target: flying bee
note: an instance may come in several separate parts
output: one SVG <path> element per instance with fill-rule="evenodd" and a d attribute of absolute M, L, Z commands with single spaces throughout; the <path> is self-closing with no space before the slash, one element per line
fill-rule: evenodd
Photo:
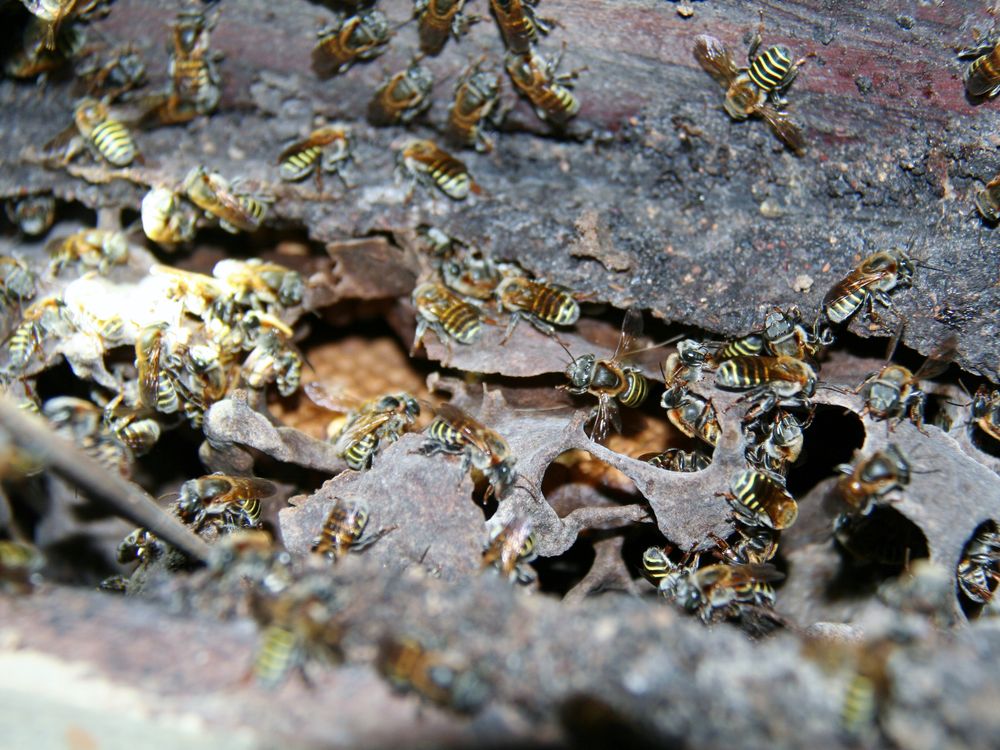
<path fill-rule="evenodd" d="M 164 366 L 166 359 L 165 352 L 169 353 L 166 339 L 169 323 L 159 322 L 147 326 L 140 330 L 136 339 L 135 350 L 136 354 L 135 365 L 138 375 L 138 395 L 140 404 L 147 409 L 169 414 L 177 412 L 180 407 L 180 401 L 174 380 Z"/>
<path fill-rule="evenodd" d="M 1000 90 L 1000 41 L 991 41 L 975 48 L 961 50 L 958 54 L 960 58 L 975 58 L 967 67 L 963 75 L 963 81 L 969 94 L 974 97 L 994 97 Z"/>
<path fill-rule="evenodd" d="M 33 17 L 26 25 L 22 34 L 20 46 L 16 48 L 4 62 L 3 69 L 6 74 L 17 79 L 25 79 L 47 74 L 62 67 L 80 52 L 86 40 L 85 32 L 74 24 L 68 24 L 62 27 L 55 36 L 55 47 L 49 50 L 45 44 L 48 29 L 45 23 Z"/>
<path fill-rule="evenodd" d="M 239 477 L 216 473 L 188 481 L 181 485 L 177 508 L 181 518 L 198 529 L 209 516 L 220 517 L 226 526 L 254 528 L 259 525 L 262 500 L 272 496 L 278 491 L 275 485 L 269 481 L 253 477 Z"/>
<path fill-rule="evenodd" d="M 749 402 L 749 407 L 743 420 L 750 421 L 777 408 L 810 408 L 809 398 L 815 393 L 817 378 L 814 368 L 806 362 L 792 357 L 781 356 L 773 357 L 768 356 L 746 357 L 740 356 L 724 361 L 715 374 L 716 385 L 723 388 L 748 391 L 741 399 Z"/>
<path fill-rule="evenodd" d="M 195 166 L 186 177 L 182 188 L 187 198 L 209 215 L 218 219 L 222 229 L 234 234 L 240 231 L 252 232 L 258 230 L 266 213 L 266 201 L 244 193 L 236 192 L 230 182 L 217 173 L 207 171 L 203 166 Z"/>
<path fill-rule="evenodd" d="M 302 277 L 298 272 L 276 263 L 266 262 L 255 258 L 245 261 L 226 259 L 218 262 L 213 269 L 213 276 L 232 290 L 238 304 L 259 310 L 263 307 L 274 306 L 291 307 L 301 303 L 305 289 Z"/>
<path fill-rule="evenodd" d="M 314 172 L 318 191 L 322 191 L 322 176 L 324 172 L 333 173 L 344 182 L 343 171 L 345 165 L 351 158 L 351 148 L 346 129 L 339 126 L 326 126 L 313 131 L 306 139 L 293 144 L 284 150 L 279 157 L 279 175 L 283 181 L 298 182 Z"/>
<path fill-rule="evenodd" d="M 721 428 L 714 405 L 711 400 L 680 386 L 667 387 L 661 399 L 661 406 L 666 410 L 669 421 L 685 435 L 700 439 L 712 446 L 717 445 L 721 435 Z"/>
<path fill-rule="evenodd" d="M 23 370 L 33 355 L 40 349 L 43 342 L 48 336 L 66 336 L 73 330 L 74 326 L 65 303 L 57 296 L 49 296 L 35 302 L 25 310 L 21 322 L 14 330 L 7 340 L 7 346 L 9 357 L 9 365 L 12 370 Z"/>
<path fill-rule="evenodd" d="M 535 537 L 530 520 L 524 517 L 516 517 L 505 525 L 491 530 L 488 546 L 483 553 L 483 568 L 496 568 L 504 578 L 524 584 L 528 584 L 534 581 L 536 576 L 528 564 L 537 557 Z"/>
<path fill-rule="evenodd" d="M 485 703 L 489 696 L 489 687 L 472 669 L 468 663 L 450 654 L 430 649 L 414 637 L 384 639 L 381 643 L 376 661 L 377 670 L 398 690 L 411 690 L 434 703 L 461 713 L 474 713 Z"/>
<path fill-rule="evenodd" d="M 345 71 L 356 61 L 367 61 L 373 59 L 386 51 L 391 35 L 388 19 L 381 11 L 372 9 L 339 21 L 329 26 L 323 27 L 318 33 L 318 42 L 312 53 L 312 63 L 314 71 L 319 75 L 325 77 L 336 75 Z"/>
<path fill-rule="evenodd" d="M 827 317 L 834 325 L 843 322 L 863 306 L 867 307 L 869 316 L 874 317 L 874 302 L 888 308 L 892 304 L 888 293 L 898 287 L 903 288 L 911 286 L 914 272 L 914 262 L 905 251 L 898 249 L 873 253 L 865 259 L 845 277 L 831 288 L 824 297 L 823 306 Z"/>
<path fill-rule="evenodd" d="M 748 52 L 749 67 L 739 67 L 724 44 L 714 37 L 703 35 L 696 36 L 694 54 L 701 66 L 726 89 L 724 109 L 733 120 L 741 121 L 755 115 L 765 120 L 779 138 L 795 152 L 800 153 L 805 149 L 805 143 L 799 126 L 793 122 L 782 108 L 784 104 L 783 96 L 797 76 L 798 70 L 809 55 L 793 63 L 790 51 L 782 45 L 770 46 L 759 55 L 755 55 L 761 44 L 762 23 L 755 35 Z"/>
<path fill-rule="evenodd" d="M 167 188 L 154 187 L 142 198 L 140 214 L 144 234 L 152 241 L 161 245 L 171 246 L 188 242 L 193 239 L 197 217 L 195 212 L 183 198 Z"/>
<path fill-rule="evenodd" d="M 781 580 L 784 576 L 771 565 L 739 565 L 717 564 L 704 567 L 678 578 L 669 596 L 686 610 L 698 613 L 703 622 L 707 623 L 739 615 L 743 607 L 771 607 L 774 602 L 774 592 L 771 582 Z"/>
<path fill-rule="evenodd" d="M 77 263 L 88 268 L 93 268 L 104 274 L 114 265 L 121 265 L 127 263 L 129 256 L 129 247 L 127 239 L 123 232 L 99 229 L 84 229 L 68 237 L 56 239 L 47 246 L 52 259 L 52 273 L 57 276 L 65 266 Z"/>
<path fill-rule="evenodd" d="M 650 453 L 639 456 L 638 460 L 644 461 L 658 468 L 669 471 L 688 473 L 701 471 L 709 467 L 711 463 L 711 458 L 701 451 L 686 451 L 676 448 L 672 448 L 660 453 Z"/>
<path fill-rule="evenodd" d="M 598 398 L 598 404 L 594 411 L 591 439 L 599 443 L 606 437 L 609 426 L 621 433 L 621 421 L 618 405 L 634 408 L 642 404 L 648 394 L 648 382 L 638 369 L 621 363 L 622 358 L 627 354 L 634 339 L 641 334 L 642 317 L 634 308 L 630 308 L 625 315 L 621 333 L 614 355 L 609 359 L 599 359 L 592 353 L 579 356 L 570 363 L 565 373 L 570 383 L 560 387 L 577 396 L 588 393 Z"/>
<path fill-rule="evenodd" d="M 436 187 L 452 200 L 464 200 L 470 192 L 477 194 L 481 193 L 481 188 L 472 180 L 465 164 L 429 140 L 415 140 L 406 144 L 399 153 L 397 160 L 398 173 L 411 178 L 411 191 L 417 183 Z"/>
<path fill-rule="evenodd" d="M 28 265 L 18 258 L 0 256 L 0 297 L 11 303 L 16 302 L 20 303 L 35 296 L 37 289 L 38 278 Z"/>
<path fill-rule="evenodd" d="M 985 384 L 978 388 L 971 405 L 971 414 L 973 423 L 981 430 L 995 440 L 1000 441 L 1000 390 L 989 390 Z"/>
<path fill-rule="evenodd" d="M 465 29 L 478 18 L 477 17 L 463 18 L 462 11 L 466 0 L 415 0 L 415 14 L 419 22 L 418 31 L 421 53 L 433 56 L 440 54 L 451 34 L 458 39 Z"/>
<path fill-rule="evenodd" d="M 50 194 L 35 194 L 13 199 L 5 203 L 5 210 L 8 217 L 24 234 L 35 236 L 45 234 L 54 222 L 56 206 L 54 197 Z"/>
<path fill-rule="evenodd" d="M 505 439 L 453 405 L 445 403 L 435 408 L 436 417 L 426 430 L 427 438 L 420 451 L 423 455 L 430 456 L 438 453 L 463 454 L 462 471 L 467 473 L 472 467 L 478 470 L 489 480 L 491 492 L 501 500 L 516 479 L 515 460 Z"/>
<path fill-rule="evenodd" d="M 564 74 L 557 73 L 562 57 L 562 51 L 553 58 L 547 59 L 531 50 L 521 53 L 508 52 L 505 59 L 505 67 L 515 88 L 532 103 L 537 117 L 558 127 L 562 127 L 580 112 L 580 102 L 571 90 L 580 72 L 575 70 Z"/>
<path fill-rule="evenodd" d="M 497 285 L 495 293 L 499 307 L 511 314 L 503 342 L 509 339 L 520 319 L 524 318 L 544 334 L 555 335 L 554 325 L 565 326 L 573 325 L 578 321 L 580 314 L 579 304 L 567 288 L 514 275 L 509 275 Z"/>
<path fill-rule="evenodd" d="M 369 467 L 373 457 L 382 445 L 395 442 L 407 427 L 414 422 L 420 413 L 420 406 L 416 399 L 408 393 L 388 394 L 367 400 L 363 400 L 342 390 L 333 394 L 316 382 L 305 384 L 305 391 L 313 402 L 325 408 L 344 413 L 346 417 L 330 438 L 334 443 L 337 454 L 344 458 L 350 468 L 358 472 Z"/>
<path fill-rule="evenodd" d="M 126 126 L 120 121 L 111 116 L 108 106 L 103 102 L 91 97 L 85 97 L 78 102 L 74 114 L 74 125 L 58 135 L 44 147 L 47 152 L 56 152 L 62 150 L 61 163 L 68 163 L 84 148 L 88 148 L 97 159 L 102 158 L 114 166 L 124 167 L 141 158 L 131 134 Z"/>
<path fill-rule="evenodd" d="M 509 52 L 518 55 L 529 53 L 540 34 L 547 34 L 553 26 L 551 21 L 536 16 L 535 7 L 537 0 L 490 0 L 490 5 L 504 40 L 505 45 Z"/>
<path fill-rule="evenodd" d="M 735 474 L 732 478 L 729 493 L 723 493 L 735 513 L 736 519 L 750 527 L 762 526 L 779 531 L 789 527 L 797 520 L 798 508 L 794 499 L 782 485 L 772 476 L 750 469 Z"/>
<path fill-rule="evenodd" d="M 1000 537 L 994 524 L 988 523 L 985 527 L 978 530 L 965 546 L 960 560 L 957 566 L 957 578 L 960 591 L 973 602 L 979 604 L 988 604 L 992 600 L 1000 581 Z"/>
<path fill-rule="evenodd" d="M 850 506 L 855 514 L 866 515 L 871 511 L 873 505 L 893 490 L 901 489 L 909 483 L 911 471 L 909 462 L 895 444 L 889 444 L 884 450 L 878 451 L 867 457 L 856 457 L 854 465 L 842 464 L 837 466 L 836 470 L 845 475 L 838 480 L 837 486 L 843 500 Z"/>
<path fill-rule="evenodd" d="M 22 593 L 27 593 L 42 580 L 41 572 L 45 565 L 45 557 L 35 546 L 26 543 L 8 540 L 0 540 L 0 590 L 5 592 Z"/>
<path fill-rule="evenodd" d="M 448 343 L 451 338 L 461 344 L 471 344 L 478 339 L 482 331 L 483 314 L 479 308 L 464 300 L 442 284 L 434 282 L 426 282 L 417 286 L 412 293 L 412 301 L 417 314 L 418 321 L 411 353 L 419 345 L 428 328 L 437 334 L 442 343 Z"/>
<path fill-rule="evenodd" d="M 797 462 L 801 454 L 804 443 L 803 426 L 796 417 L 790 414 L 776 411 L 771 425 L 761 442 L 748 447 L 746 457 L 750 464 L 764 471 L 779 476 L 784 475 L 788 468 Z"/>
<path fill-rule="evenodd" d="M 141 527 L 136 529 L 124 538 L 117 548 L 117 559 L 122 565 L 137 561 L 141 564 L 157 558 L 165 551 L 165 545 L 154 534 L 147 529 Z"/>
<path fill-rule="evenodd" d="M 368 119 L 371 124 L 380 126 L 402 124 L 408 124 L 431 106 L 432 101 L 430 97 L 434 81 L 433 74 L 426 68 L 421 65 L 414 59 L 406 69 L 393 75 L 378 88 L 368 107 Z"/>
<path fill-rule="evenodd" d="M 501 84 L 500 76 L 496 72 L 480 70 L 478 62 L 464 72 L 457 84 L 453 100 L 449 109 L 448 136 L 455 143 L 462 146 L 473 146 L 479 151 L 490 152 L 493 148 L 493 142 L 483 133 L 483 124 L 493 113 L 499 100 Z"/>
<path fill-rule="evenodd" d="M 976 193 L 975 198 L 976 207 L 982 217 L 989 222 L 996 223 L 1000 220 L 1000 174 L 988 182 L 984 188 Z"/>

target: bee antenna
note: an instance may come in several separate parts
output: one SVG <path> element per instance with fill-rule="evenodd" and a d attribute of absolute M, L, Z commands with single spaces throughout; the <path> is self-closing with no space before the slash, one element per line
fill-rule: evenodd
<path fill-rule="evenodd" d="M 925 263 L 921 261 L 914 261 L 915 265 L 921 268 L 932 270 L 947 274 L 950 273 L 948 270 Z"/>
<path fill-rule="evenodd" d="M 532 488 L 525 484 L 518 482 L 512 486 L 523 490 L 532 497 L 532 499 L 536 501 L 540 501 L 539 497 Z"/>
<path fill-rule="evenodd" d="M 628 356 L 663 347 L 681 340 L 684 336 L 684 334 L 677 334 L 677 335 L 656 343 L 650 344 L 644 347 L 637 349 L 630 350 L 621 356 Z"/>
<path fill-rule="evenodd" d="M 553 335 L 552 338 L 560 345 L 570 358 L 571 361 L 575 359 L 572 353 L 563 341 L 559 337 L 558 335 Z"/>

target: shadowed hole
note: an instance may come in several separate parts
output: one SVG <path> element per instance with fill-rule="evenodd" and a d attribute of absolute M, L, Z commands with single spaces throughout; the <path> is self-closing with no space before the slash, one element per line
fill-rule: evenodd
<path fill-rule="evenodd" d="M 957 573 L 959 582 L 957 588 L 960 604 L 967 617 L 971 619 L 977 618 L 992 600 L 996 592 L 1000 570 L 1000 560 L 982 561 L 986 564 L 975 565 L 975 556 L 989 556 L 990 546 L 983 543 L 989 541 L 989 536 L 1000 547 L 1000 535 L 996 521 L 988 520 L 978 526 L 964 546 Z M 967 562 L 980 571 L 982 575 L 978 576 L 967 570 L 964 575 L 965 586 L 962 585 L 962 569 Z"/>
<path fill-rule="evenodd" d="M 864 441 L 865 433 L 862 421 L 856 414 L 843 408 L 818 405 L 812 423 L 805 429 L 803 450 L 798 463 L 789 470 L 786 485 L 791 494 L 797 498 L 805 495 L 819 482 L 835 473 L 836 465 L 849 462 L 856 449 L 860 449 Z"/>
<path fill-rule="evenodd" d="M 542 480 L 542 493 L 561 519 L 578 508 L 589 507 L 606 507 L 632 504 L 642 500 L 634 484 L 625 474 L 583 450 L 575 449 L 561 453 L 547 468 Z"/>
<path fill-rule="evenodd" d="M 531 563 L 538 576 L 539 592 L 562 597 L 586 576 L 594 563 L 595 555 L 592 541 L 585 533 L 581 533 L 571 547 L 561 555 L 547 558 L 540 557 Z"/>

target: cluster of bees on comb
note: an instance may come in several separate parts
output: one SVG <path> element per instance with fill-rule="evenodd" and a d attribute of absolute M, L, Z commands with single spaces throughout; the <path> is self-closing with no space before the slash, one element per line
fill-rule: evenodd
<path fill-rule="evenodd" d="M 154 262 L 126 228 L 100 226 L 50 240 L 43 263 L 16 256 L 0 258 L 0 300 L 6 317 L 1 374 L 5 392 L 106 468 L 126 478 L 169 430 L 201 430 L 211 406 L 240 393 L 265 412 L 269 391 L 292 398 L 310 364 L 299 349 L 297 324 L 308 307 L 309 281 L 303 273 L 272 261 L 225 258 L 207 274 Z M 780 621 L 775 609 L 780 537 L 798 518 L 798 502 L 788 487 L 789 473 L 800 463 L 819 388 L 849 389 L 863 401 L 863 415 L 891 426 L 905 419 L 923 431 L 930 380 L 943 374 L 955 353 L 948 340 L 914 371 L 892 360 L 903 327 L 895 328 L 883 366 L 852 385 L 821 381 L 821 365 L 839 327 L 858 314 L 880 323 L 896 295 L 910 287 L 921 263 L 908 249 L 873 251 L 832 286 L 811 316 L 792 306 L 772 306 L 753 329 L 728 341 L 681 339 L 663 362 L 661 404 L 667 422 L 698 446 L 636 456 L 669 474 L 709 470 L 724 430 L 712 391 L 737 392 L 746 467 L 732 475 L 724 498 L 732 513 L 728 537 L 712 535 L 696 550 L 651 546 L 641 555 L 640 570 L 664 598 L 706 623 Z M 145 164 L 134 132 L 210 118 L 222 102 L 223 60 L 210 44 L 220 14 L 193 4 L 178 14 L 168 33 L 169 64 L 163 90 L 149 93 L 146 66 L 134 48 L 110 50 L 107 60 L 84 46 L 88 23 L 110 11 L 102 0 L 22 0 L 32 15 L 3 69 L 9 77 L 34 80 L 71 66 L 82 90 L 70 123 L 36 154 L 45 168 L 70 170 L 87 158 L 148 190 L 137 209 L 142 233 L 162 253 L 190 247 L 201 230 L 251 234 L 266 226 L 271 198 L 260 185 L 195 164 L 177 184 L 154 182 L 134 167 Z M 324 581 L 323 572 L 350 553 L 364 552 L 396 529 L 370 527 L 371 507 L 362 497 L 336 497 L 314 537 L 308 562 L 293 560 L 266 532 L 265 508 L 281 491 L 276 481 L 234 471 L 196 476 L 181 483 L 168 511 L 190 530 L 216 544 L 211 573 L 226 586 L 251 588 L 250 611 L 262 630 L 254 672 L 261 685 L 274 688 L 309 660 L 339 659 L 344 600 Z M 432 226 L 419 226 L 418 277 L 410 298 L 416 321 L 411 356 L 431 334 L 448 349 L 477 346 L 490 325 L 504 330 L 498 346 L 507 346 L 522 322 L 561 345 L 568 357 L 561 389 L 590 408 L 587 433 L 596 444 L 623 428 L 622 409 L 639 409 L 660 385 L 632 360 L 642 329 L 642 312 L 627 310 L 613 355 L 575 352 L 559 336 L 579 323 L 588 298 Z M 548 58 L 539 47 L 557 23 L 538 14 L 536 0 L 489 0 L 489 13 L 504 43 L 503 61 L 473 60 L 456 80 L 442 141 L 410 140 L 397 151 L 400 178 L 459 202 L 484 191 L 450 148 L 490 153 L 507 110 L 501 101 L 503 67 L 511 87 L 558 136 L 582 108 L 572 88 L 579 71 L 559 73 L 562 51 Z M 301 388 L 313 403 L 341 415 L 327 430 L 333 451 L 349 471 L 368 472 L 386 449 L 430 414 L 419 453 L 433 460 L 460 462 L 461 470 L 485 479 L 488 498 L 501 502 L 520 489 L 516 458 L 506 437 L 451 402 L 434 404 L 405 391 L 363 397 L 312 381 Z M 786 110 L 786 96 L 811 54 L 798 59 L 785 45 L 763 47 L 763 18 L 742 67 L 722 42 L 705 34 L 694 38 L 694 58 L 725 89 L 723 109 L 734 121 L 761 118 L 796 155 L 807 148 L 802 129 Z M 847 555 L 865 563 L 903 565 L 912 547 L 905 539 L 872 544 L 876 518 L 918 473 L 903 450 L 893 443 L 836 467 L 842 510 L 830 532 Z M 372 126 L 404 129 L 428 115 L 435 81 L 427 62 L 479 21 L 463 0 L 415 0 L 412 20 L 418 30 L 419 52 L 374 91 L 364 116 Z M 485 703 L 489 691 L 469 664 L 430 637 L 399 637 L 381 642 L 376 665 L 389 682 L 459 711 L 475 712 Z M 386 53 L 398 29 L 374 3 L 356 3 L 318 31 L 311 68 L 320 78 L 335 78 Z M 274 178 L 292 184 L 333 175 L 351 190 L 352 133 L 345 124 L 324 124 L 276 153 Z M 529 519 L 519 515 L 484 532 L 481 568 L 528 589 L 535 586 L 539 541 Z M 957 592 L 970 603 L 989 609 L 1000 581 L 1000 528 L 988 521 L 970 538 L 953 573 Z M 1000 92 L 1000 44 L 993 42 L 959 52 L 970 61 L 963 77 L 970 96 L 989 98 Z M 31 544 L 0 541 L 0 577 L 14 590 L 30 590 L 45 563 Z M 184 557 L 149 528 L 138 527 L 117 548 L 118 563 L 146 568 Z M 44 192 L 12 200 L 5 206 L 11 222 L 28 237 L 45 236 L 55 219 L 57 202 Z M 963 425 L 985 441 L 1000 441 L 1000 390 L 984 384 L 970 397 Z M 38 376 L 61 355 L 91 392 L 39 396 Z M 975 208 L 988 223 L 1000 220 L 1000 175 L 976 194 Z M 28 454 L 3 463 L 22 479 L 44 471 Z M 129 591 L 130 582 L 118 575 L 101 584 L 108 591 Z M 141 276 L 132 293 L 120 292 L 118 281 Z M 67 341 L 57 355 L 49 344 Z"/>

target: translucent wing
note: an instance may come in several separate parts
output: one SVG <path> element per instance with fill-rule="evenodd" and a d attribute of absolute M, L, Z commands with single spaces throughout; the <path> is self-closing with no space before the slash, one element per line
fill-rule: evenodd
<path fill-rule="evenodd" d="M 765 105 L 759 107 L 756 111 L 769 125 L 773 129 L 777 136 L 797 154 L 801 155 L 805 149 L 805 140 L 798 125 L 793 122 L 786 113 L 769 106 Z"/>
<path fill-rule="evenodd" d="M 335 390 L 330 390 L 317 382 L 308 382 L 303 387 L 308 397 L 317 405 L 330 410 L 342 413 L 347 413 L 361 408 L 364 403 L 363 399 L 349 392 L 341 386 L 337 386 Z"/>
<path fill-rule="evenodd" d="M 695 39 L 694 55 L 701 66 L 726 88 L 739 75 L 739 69 L 733 60 L 727 48 L 716 38 L 706 35 L 700 35 Z"/>
<path fill-rule="evenodd" d="M 957 340 L 953 337 L 949 337 L 935 348 L 913 376 L 914 381 L 933 378 L 942 374 L 949 366 L 957 351 Z"/>
<path fill-rule="evenodd" d="M 493 454 L 489 442 L 485 437 L 487 429 L 462 410 L 448 403 L 443 403 L 433 408 L 435 412 L 446 421 L 467 440 L 479 450 L 488 456 Z"/>
<path fill-rule="evenodd" d="M 635 339 L 642 335 L 643 321 L 642 314 L 635 308 L 629 308 L 626 312 L 623 322 L 618 344 L 612 360 L 616 361 L 626 353 L 630 352 Z"/>

